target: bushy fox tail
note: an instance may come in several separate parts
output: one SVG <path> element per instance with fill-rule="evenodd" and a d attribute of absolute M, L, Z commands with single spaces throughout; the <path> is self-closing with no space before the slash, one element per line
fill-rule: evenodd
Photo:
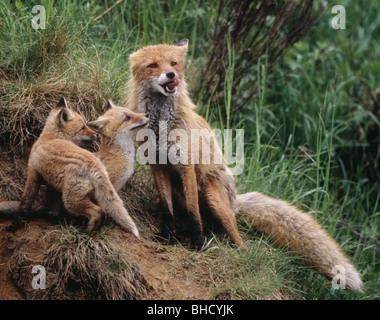
<path fill-rule="evenodd" d="M 258 192 L 245 193 L 237 196 L 237 205 L 236 216 L 244 219 L 256 229 L 270 237 L 280 245 L 298 253 L 306 264 L 313 266 L 318 272 L 330 279 L 337 275 L 336 270 L 340 270 L 345 278 L 345 284 L 348 289 L 363 292 L 363 284 L 359 273 L 342 252 L 339 246 L 313 218 L 312 216 L 301 211 L 284 201 L 268 197 Z"/>
<path fill-rule="evenodd" d="M 96 181 L 95 194 L 95 198 L 99 205 L 104 211 L 108 215 L 125 231 L 129 232 L 133 234 L 138 238 L 140 237 L 139 232 L 135 224 L 130 216 L 128 212 L 125 208 L 123 202 L 109 180 L 102 177 L 97 177 Z"/>

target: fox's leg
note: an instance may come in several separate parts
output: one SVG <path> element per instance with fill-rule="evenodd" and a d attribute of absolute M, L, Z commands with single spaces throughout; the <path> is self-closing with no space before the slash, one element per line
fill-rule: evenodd
<path fill-rule="evenodd" d="M 213 215 L 218 218 L 226 232 L 227 232 L 236 245 L 241 246 L 243 242 L 238 232 L 235 218 L 233 214 L 231 206 L 228 195 L 224 195 L 218 187 L 211 183 L 205 184 L 203 195 Z"/>
<path fill-rule="evenodd" d="M 77 216 L 84 216 L 88 218 L 88 223 L 85 230 L 88 234 L 90 232 L 99 226 L 104 215 L 102 208 L 91 201 L 90 194 L 92 190 L 90 184 L 85 182 L 81 182 L 83 183 L 71 184 L 65 187 L 62 191 L 62 198 L 64 206 L 67 211 Z"/>
<path fill-rule="evenodd" d="M 88 234 L 95 229 L 100 225 L 102 218 L 104 214 L 102 209 L 91 201 L 88 197 L 80 199 L 70 199 L 70 201 L 64 201 L 64 205 L 67 210 L 71 213 L 77 216 L 86 216 L 89 220 L 85 230 Z"/>
<path fill-rule="evenodd" d="M 58 218 L 62 218 L 63 217 L 62 198 L 61 194 L 59 192 L 47 185 L 45 191 L 43 195 L 43 203 L 44 205 L 47 209 L 49 214 L 53 216 Z"/>
<path fill-rule="evenodd" d="M 204 243 L 204 238 L 202 232 L 202 222 L 199 209 L 198 188 L 196 176 L 195 169 L 194 165 L 186 165 L 180 173 L 183 186 L 185 199 L 187 210 L 191 220 L 190 225 L 190 229 L 192 245 L 197 249 L 201 249 Z"/>
<path fill-rule="evenodd" d="M 151 166 L 157 190 L 159 193 L 161 201 L 164 207 L 162 237 L 169 239 L 174 233 L 174 215 L 172 199 L 172 190 L 171 185 L 170 178 L 169 174 L 164 171 L 158 166 L 154 165 Z"/>
<path fill-rule="evenodd" d="M 38 193 L 40 186 L 40 175 L 33 169 L 28 168 L 28 174 L 23 194 L 21 198 L 20 206 L 19 208 L 21 212 L 25 214 L 26 213 L 30 211 L 32 205 L 34 200 Z"/>

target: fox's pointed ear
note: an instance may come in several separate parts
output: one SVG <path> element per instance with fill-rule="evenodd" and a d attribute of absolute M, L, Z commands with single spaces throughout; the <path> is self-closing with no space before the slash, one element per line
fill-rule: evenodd
<path fill-rule="evenodd" d="M 185 47 L 187 50 L 188 46 L 188 42 L 190 41 L 186 38 L 183 39 L 174 45 L 177 45 L 175 46 Z"/>
<path fill-rule="evenodd" d="M 58 114 L 57 119 L 57 123 L 59 127 L 62 127 L 64 124 L 65 123 L 73 119 L 74 117 L 74 116 L 71 110 L 66 107 L 63 107 L 61 111 Z"/>
<path fill-rule="evenodd" d="M 114 103 L 110 100 L 107 101 L 107 107 L 106 105 L 105 111 L 109 110 L 110 109 L 115 107 Z"/>
<path fill-rule="evenodd" d="M 189 40 L 185 38 L 186 39 L 183 39 L 174 45 L 179 49 L 176 50 L 180 52 L 179 53 L 183 55 L 183 57 L 185 57 L 187 53 L 188 48 L 188 44 Z"/>
<path fill-rule="evenodd" d="M 58 103 L 57 102 L 56 108 L 60 108 L 63 107 L 67 108 L 67 103 L 64 97 L 61 97 L 61 98 Z"/>
<path fill-rule="evenodd" d="M 92 121 L 87 124 L 91 129 L 97 132 L 100 132 L 105 125 L 110 121 L 106 119 L 102 119 L 101 117 L 96 120 Z"/>

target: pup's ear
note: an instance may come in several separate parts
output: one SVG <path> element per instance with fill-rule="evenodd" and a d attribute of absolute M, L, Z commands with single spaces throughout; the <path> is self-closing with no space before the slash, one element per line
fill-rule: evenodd
<path fill-rule="evenodd" d="M 102 119 L 101 117 L 96 120 L 92 121 L 87 124 L 91 129 L 97 132 L 100 132 L 105 125 L 110 121 L 106 119 Z"/>
<path fill-rule="evenodd" d="M 105 111 L 109 110 L 110 109 L 115 107 L 114 103 L 110 100 L 107 101 L 107 107 L 106 105 Z"/>
<path fill-rule="evenodd" d="M 58 103 L 57 102 L 56 108 L 60 108 L 63 107 L 67 108 L 67 103 L 64 97 L 61 97 L 61 98 Z"/>
<path fill-rule="evenodd" d="M 58 126 L 61 127 L 67 122 L 73 119 L 74 117 L 72 111 L 65 106 L 65 107 L 61 108 L 63 109 L 58 113 L 57 120 Z"/>
<path fill-rule="evenodd" d="M 185 47 L 187 50 L 188 46 L 188 42 L 190 41 L 186 38 L 183 39 L 174 45 L 177 45 L 175 46 Z"/>

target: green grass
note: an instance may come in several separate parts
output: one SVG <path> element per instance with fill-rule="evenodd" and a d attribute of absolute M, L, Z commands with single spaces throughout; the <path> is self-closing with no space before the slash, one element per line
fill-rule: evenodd
<path fill-rule="evenodd" d="M 212 263 L 214 268 L 209 268 L 206 274 L 206 279 L 212 279 L 209 281 L 210 291 L 213 299 L 228 299 L 249 300 L 272 299 L 297 299 L 301 297 L 305 294 L 301 289 L 297 283 L 297 277 L 306 267 L 301 264 L 296 257 L 282 248 L 276 248 L 266 239 L 258 235 L 248 227 L 242 225 L 240 229 L 245 231 L 245 247 L 238 249 L 230 246 L 224 241 L 215 240 L 212 245 L 206 246 L 204 254 L 216 260 Z"/>
<path fill-rule="evenodd" d="M 347 30 L 334 30 L 330 27 L 331 9 L 328 5 L 317 23 L 308 33 L 280 58 L 272 72 L 267 74 L 267 60 L 264 54 L 258 61 L 252 85 L 245 84 L 240 88 L 231 88 L 232 78 L 244 67 L 234 64 L 234 48 L 229 46 L 229 59 L 225 67 L 227 73 L 223 107 L 213 104 L 212 96 L 205 96 L 202 90 L 193 90 L 192 97 L 198 103 L 199 111 L 215 127 L 223 128 L 228 127 L 244 129 L 245 151 L 245 171 L 236 180 L 240 192 L 255 190 L 286 200 L 313 215 L 342 246 L 363 275 L 366 283 L 366 293 L 360 296 L 344 291 L 334 291 L 326 280 L 296 261 L 288 260 L 275 255 L 275 269 L 290 270 L 295 290 L 300 290 L 300 296 L 310 299 L 380 299 L 379 233 L 380 217 L 379 169 L 375 166 L 379 159 L 379 144 L 371 144 L 369 128 L 379 126 L 379 120 L 371 110 L 371 97 L 380 86 L 380 1 L 361 1 L 345 0 L 340 3 L 346 7 Z M 52 104 L 62 95 L 69 97 L 73 105 L 83 108 L 91 107 L 99 113 L 107 100 L 125 101 L 127 80 L 129 76 L 129 54 L 143 45 L 165 42 L 173 43 L 185 37 L 190 39 L 188 78 L 191 90 L 204 85 L 196 82 L 210 51 L 208 42 L 216 20 L 218 2 L 208 1 L 200 8 L 197 1 L 124 1 L 96 21 L 94 20 L 115 2 L 90 0 L 86 2 L 74 1 L 41 1 L 48 10 L 47 29 L 35 31 L 31 26 L 33 1 L 1 1 L 0 6 L 0 131 L 2 144 L 16 145 L 30 135 L 37 135 L 42 122 L 33 120 L 34 108 L 47 103 Z M 257 297 L 254 292 L 239 293 L 240 284 L 249 283 L 241 270 L 235 273 L 226 267 L 222 272 L 233 272 L 226 277 L 231 280 L 215 290 L 215 297 Z M 261 237 L 253 232 L 249 232 L 250 251 L 243 254 L 231 251 L 231 256 L 239 255 L 239 268 L 249 268 L 249 258 Z M 237 97 L 249 97 L 243 107 L 237 109 L 234 103 Z M 286 276 L 282 276 L 279 286 L 287 287 Z M 222 265 L 233 265 L 233 260 L 226 259 Z M 250 282 L 251 289 L 259 284 Z"/>
<path fill-rule="evenodd" d="M 366 139 L 367 128 L 374 123 L 378 126 L 378 121 L 368 109 L 369 91 L 373 94 L 380 84 L 378 68 L 380 34 L 379 29 L 378 6 L 369 2 L 357 3 L 348 0 L 344 4 L 348 8 L 350 29 L 334 31 L 327 26 L 328 13 L 322 15 L 319 24 L 301 41 L 282 58 L 275 71 L 266 78 L 267 89 L 256 97 L 243 113 L 251 117 L 251 127 L 246 120 L 245 128 L 252 127 L 257 130 L 247 130 L 247 136 L 251 132 L 254 145 L 246 151 L 247 173 L 241 180 L 241 191 L 258 190 L 289 201 L 312 214 L 342 246 L 363 274 L 367 289 L 365 296 L 357 296 L 328 290 L 313 280 L 307 298 L 317 297 L 321 299 L 379 298 L 380 271 L 379 262 L 379 182 L 368 170 L 370 160 L 368 149 L 362 149 L 370 144 Z M 371 12 L 369 18 L 362 15 L 364 11 Z M 304 280 L 305 287 L 310 280 L 307 274 Z M 299 150 L 306 147 L 307 155 Z M 359 138 L 359 131 L 364 135 Z"/>

